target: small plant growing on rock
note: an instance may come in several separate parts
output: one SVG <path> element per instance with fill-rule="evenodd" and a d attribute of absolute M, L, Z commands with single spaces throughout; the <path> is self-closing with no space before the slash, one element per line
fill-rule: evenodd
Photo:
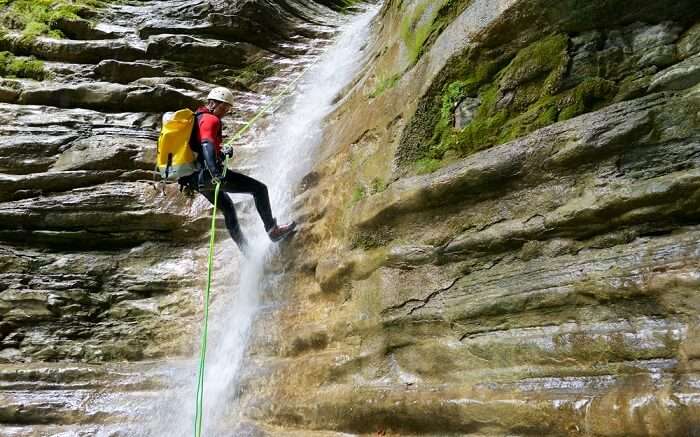
<path fill-rule="evenodd" d="M 442 167 L 442 163 L 440 160 L 431 158 L 423 158 L 415 162 L 417 163 L 415 165 L 417 174 L 426 174 L 431 173 L 437 170 Z"/>
<path fill-rule="evenodd" d="M 0 22 L 8 28 L 21 32 L 25 38 L 34 38 L 38 36 L 47 36 L 55 38 L 63 38 L 63 34 L 57 25 L 62 20 L 77 20 L 90 11 L 103 6 L 107 2 L 96 0 L 5 0 L 0 0 L 0 6 L 3 10 L 0 16 Z"/>
<path fill-rule="evenodd" d="M 412 13 L 405 15 L 401 24 L 401 36 L 409 52 L 411 65 L 415 64 L 424 52 L 426 46 L 431 44 L 448 24 L 452 22 L 454 18 L 470 4 L 472 0 L 429 0 L 419 3 Z"/>
<path fill-rule="evenodd" d="M 380 193 L 386 190 L 386 189 L 388 185 L 385 181 L 380 178 L 375 178 L 372 180 L 371 187 L 371 193 L 374 194 Z"/>
<path fill-rule="evenodd" d="M 365 197 L 366 193 L 365 187 L 360 185 L 354 188 L 351 199 L 353 204 L 357 203 Z"/>
<path fill-rule="evenodd" d="M 437 15 L 438 10 L 446 1 L 440 0 L 439 4 L 433 4 L 429 1 L 425 1 L 419 4 L 410 15 L 406 15 L 402 21 L 401 26 L 401 36 L 409 52 L 411 64 L 415 64 L 422 53 L 424 44 L 428 39 L 432 31 L 432 25 Z M 426 13 L 430 14 L 426 18 Z"/>
<path fill-rule="evenodd" d="M 44 67 L 43 62 L 39 61 L 32 57 L 26 58 L 17 57 L 8 52 L 0 52 L 0 76 L 4 77 L 27 78 L 38 80 L 44 80 L 48 75 Z"/>
<path fill-rule="evenodd" d="M 368 98 L 374 98 L 379 96 L 389 89 L 395 87 L 399 80 L 401 76 L 398 74 L 394 74 L 387 77 L 380 77 L 373 91 L 369 94 Z"/>

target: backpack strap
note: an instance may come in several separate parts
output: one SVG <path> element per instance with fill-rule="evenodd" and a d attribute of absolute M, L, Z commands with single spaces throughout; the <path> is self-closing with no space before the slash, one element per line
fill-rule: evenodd
<path fill-rule="evenodd" d="M 196 113 L 195 111 L 193 126 L 189 142 L 190 147 L 195 153 L 201 154 L 201 145 L 196 140 L 196 134 L 199 130 L 199 121 L 201 116 L 204 112 L 197 111 Z"/>

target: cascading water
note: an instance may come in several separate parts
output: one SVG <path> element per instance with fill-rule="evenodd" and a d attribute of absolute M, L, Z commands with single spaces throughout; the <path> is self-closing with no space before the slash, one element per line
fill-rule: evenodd
<path fill-rule="evenodd" d="M 346 86 L 361 67 L 371 19 L 376 15 L 377 7 L 370 7 L 364 12 L 357 15 L 341 28 L 336 40 L 307 71 L 283 107 L 268 119 L 266 128 L 252 132 L 245 141 L 263 150 L 258 156 L 259 164 L 250 175 L 268 185 L 274 214 L 282 221 L 289 217 L 294 192 L 301 180 L 312 168 L 321 138 L 324 117 L 334 108 L 334 97 Z M 235 396 L 237 388 L 237 376 L 241 367 L 249 333 L 259 305 L 261 290 L 274 287 L 275 275 L 265 273 L 264 267 L 276 250 L 262 230 L 259 220 L 256 216 L 245 230 L 253 249 L 253 255 L 247 260 L 242 260 L 238 283 L 231 291 L 227 290 L 213 302 L 210 317 L 209 342 L 205 378 L 203 435 L 210 437 L 230 436 L 236 424 L 230 422 L 235 416 Z M 172 392 L 154 408 L 156 417 L 147 426 L 146 436 L 192 436 L 194 417 L 195 382 L 194 366 L 190 363 L 191 368 L 174 370 L 169 375 L 180 388 Z"/>

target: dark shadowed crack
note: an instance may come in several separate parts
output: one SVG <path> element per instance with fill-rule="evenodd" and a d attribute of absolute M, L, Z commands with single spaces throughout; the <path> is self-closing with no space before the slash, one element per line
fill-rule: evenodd
<path fill-rule="evenodd" d="M 400 309 L 410 304 L 415 303 L 423 303 L 418 306 L 412 307 L 408 314 L 411 315 L 417 310 L 425 306 L 436 296 L 443 292 L 447 291 L 453 287 L 461 277 L 457 277 L 446 287 L 437 290 L 429 294 L 426 298 L 422 299 L 410 299 L 398 305 L 392 306 L 384 309 L 381 313 L 386 314 L 391 311 Z"/>

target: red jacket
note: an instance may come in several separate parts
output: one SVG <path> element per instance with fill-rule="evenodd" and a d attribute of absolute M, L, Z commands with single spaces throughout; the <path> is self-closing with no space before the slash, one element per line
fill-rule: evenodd
<path fill-rule="evenodd" d="M 212 143 L 215 147 L 217 158 L 220 157 L 223 139 L 222 136 L 222 126 L 220 118 L 210 112 L 206 106 L 202 106 L 197 109 L 196 113 L 202 114 L 197 117 L 198 123 L 198 129 L 193 129 L 193 141 L 196 146 L 196 150 L 200 148 L 203 141 L 207 140 Z"/>

